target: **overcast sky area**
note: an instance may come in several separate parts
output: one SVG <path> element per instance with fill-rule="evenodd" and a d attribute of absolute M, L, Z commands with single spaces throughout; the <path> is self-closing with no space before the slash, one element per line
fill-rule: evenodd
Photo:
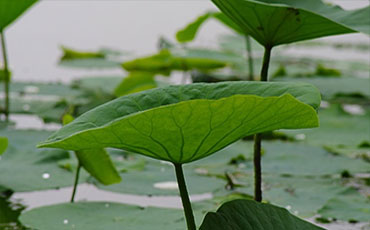
<path fill-rule="evenodd" d="M 176 31 L 201 14 L 209 10 L 217 10 L 211 1 L 205 0 L 193 0 L 175 1 L 171 0 L 129 1 L 49 1 L 40 1 L 20 19 L 11 26 L 6 32 L 9 57 L 14 80 L 23 81 L 34 81 L 38 80 L 49 81 L 66 81 L 78 73 L 68 69 L 60 68 L 56 66 L 61 53 L 60 46 L 64 45 L 72 48 L 85 50 L 95 50 L 102 47 L 110 47 L 133 52 L 140 55 L 156 52 L 156 44 L 161 35 L 173 41 Z M 215 46 L 218 34 L 231 33 L 227 29 L 215 22 L 210 21 L 200 32 L 195 44 L 199 46 L 210 47 Z M 333 1 L 347 9 L 359 8 L 369 4 L 369 0 L 337 0 Z M 368 39 L 368 37 L 354 36 L 345 36 L 351 39 L 358 40 Z"/>

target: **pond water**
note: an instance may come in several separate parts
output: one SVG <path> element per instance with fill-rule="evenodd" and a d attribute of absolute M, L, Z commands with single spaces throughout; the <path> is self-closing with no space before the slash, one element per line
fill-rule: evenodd
<path fill-rule="evenodd" d="M 59 59 L 62 53 L 59 47 L 63 45 L 74 48 L 90 50 L 95 50 L 102 47 L 108 47 L 130 52 L 134 55 L 139 55 L 151 53 L 157 51 L 157 42 L 160 35 L 173 41 L 175 32 L 190 21 L 206 11 L 217 9 L 207 0 L 164 1 L 53 1 L 40 2 L 20 20 L 7 31 L 7 38 L 10 66 L 13 72 L 14 81 L 37 82 L 70 82 L 74 79 L 89 75 L 121 75 L 125 73 L 120 70 L 93 71 L 63 68 L 57 65 Z M 84 184 L 80 186 L 77 195 L 77 200 L 102 201 L 112 201 L 132 204 L 176 208 L 182 207 L 180 200 L 177 196 L 165 197 L 153 197 L 119 194 L 100 190 L 93 186 Z M 59 190 L 13 194 L 10 204 L 6 198 L 0 198 L 0 212 L 9 212 L 8 220 L 15 221 L 17 216 L 16 212 L 21 209 L 20 203 L 28 209 L 45 205 L 64 202 L 69 199 L 71 188 L 64 188 Z M 303 49 L 289 48 L 283 51 L 292 56 L 300 57 L 305 56 L 335 59 L 350 59 L 370 62 L 370 55 L 365 52 L 361 54 L 327 48 L 301 48 Z M 230 32 L 215 22 L 211 22 L 200 34 L 194 45 L 205 47 L 215 47 L 219 36 Z M 31 116 L 16 115 L 12 119 L 17 122 L 17 128 L 23 129 L 36 128 L 45 128 L 49 130 L 55 130 L 60 126 L 53 124 L 45 126 L 39 118 Z M 369 0 L 337 0 L 332 1 L 348 9 L 352 9 L 369 5 Z M 339 41 L 364 42 L 369 42 L 369 37 L 363 35 L 345 36 L 321 39 L 333 42 Z M 325 225 L 326 228 L 334 230 L 357 230 L 362 228 L 364 224 L 354 224 L 340 223 L 336 225 Z M 212 198 L 210 193 L 193 196 L 193 201 Z M 8 229 L 2 226 L 0 222 L 0 229 Z"/>

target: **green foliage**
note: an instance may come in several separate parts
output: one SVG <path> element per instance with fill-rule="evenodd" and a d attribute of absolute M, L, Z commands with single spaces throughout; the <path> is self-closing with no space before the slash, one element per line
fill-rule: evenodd
<path fill-rule="evenodd" d="M 175 70 L 183 71 L 187 71 L 195 69 L 198 70 L 207 71 L 222 68 L 226 66 L 226 63 L 221 61 L 209 58 L 195 57 L 183 57 L 179 55 L 174 55 L 168 50 L 163 50 L 159 53 L 148 57 L 139 58 L 131 61 L 125 62 L 122 65 L 123 68 L 128 71 L 146 72 L 157 73 L 168 75 Z"/>
<path fill-rule="evenodd" d="M 120 51 L 113 50 L 107 49 L 100 49 L 97 51 L 91 51 L 89 52 L 76 50 L 72 49 L 62 46 L 63 55 L 60 59 L 59 64 L 64 67 L 72 68 L 85 69 L 111 69 L 120 68 L 120 62 L 118 59 L 122 56 L 127 54 Z"/>
<path fill-rule="evenodd" d="M 332 68 L 325 67 L 324 65 L 320 64 L 318 64 L 316 68 L 316 70 L 315 74 L 319 76 L 326 76 L 335 77 L 339 77 L 341 76 L 341 72 L 339 70 Z"/>
<path fill-rule="evenodd" d="M 257 133 L 279 129 L 313 128 L 318 126 L 318 120 L 314 109 L 298 101 L 288 94 L 278 97 L 269 97 L 265 98 L 253 96 L 241 96 L 237 95 L 217 100 L 197 100 L 187 101 L 176 104 L 155 108 L 127 116 L 111 121 L 105 126 L 78 132 L 63 140 L 51 141 L 40 146 L 45 147 L 54 147 L 67 149 L 80 150 L 88 148 L 96 148 L 113 147 L 135 152 L 158 159 L 178 163 L 186 163 L 206 157 L 243 137 Z M 263 116 L 259 116 L 263 110 Z"/>
<path fill-rule="evenodd" d="M 77 150 L 85 149 L 87 145 L 94 148 L 114 147 L 136 152 L 155 158 L 178 163 L 184 163 L 205 157 L 211 154 L 244 136 L 266 131 L 283 128 L 301 128 L 316 127 L 318 123 L 315 110 L 286 93 L 291 93 L 317 104 L 320 99 L 316 90 L 308 85 L 291 88 L 285 84 L 285 90 L 274 83 L 267 84 L 257 83 L 234 83 L 230 82 L 218 84 L 194 84 L 190 86 L 175 86 L 122 97 L 95 109 L 66 126 L 39 146 L 44 147 L 53 147 Z M 172 102 L 163 100 L 167 94 L 171 96 Z M 265 97 L 249 95 L 235 95 L 255 93 Z M 248 86 L 252 86 L 252 90 L 248 91 Z M 124 107 L 119 108 L 115 105 L 119 104 Z M 256 116 L 263 111 L 263 116 Z M 273 95 L 279 97 L 267 97 Z M 155 99 L 158 95 L 161 99 Z M 268 87 L 269 91 L 263 90 Z M 213 89 L 212 94 L 208 93 Z"/>
<path fill-rule="evenodd" d="M 6 150 L 8 146 L 8 139 L 5 137 L 0 137 L 0 155 L 4 153 Z"/>
<path fill-rule="evenodd" d="M 238 25 L 234 23 L 231 19 L 224 14 L 220 12 L 208 12 L 203 15 L 200 16 L 192 22 L 187 25 L 187 26 L 180 30 L 176 33 L 176 37 L 177 41 L 181 43 L 193 41 L 195 38 L 200 28 L 208 19 L 213 18 L 219 21 L 225 25 L 238 33 L 244 34 L 243 33 L 243 32 Z"/>
<path fill-rule="evenodd" d="M 280 65 L 278 69 L 272 74 L 272 78 L 277 77 L 283 77 L 287 76 L 287 72 L 285 66 L 281 65 Z"/>
<path fill-rule="evenodd" d="M 177 41 L 182 42 L 188 42 L 194 40 L 195 37 L 197 32 L 201 26 L 212 14 L 210 13 L 206 13 L 206 14 L 199 16 L 195 21 L 188 24 L 185 28 L 181 30 L 176 33 L 176 37 Z"/>
<path fill-rule="evenodd" d="M 251 36 L 262 45 L 270 48 L 274 46 L 305 40 L 327 36 L 349 33 L 358 32 L 370 33 L 368 25 L 370 23 L 369 14 L 370 7 L 353 11 L 346 11 L 340 8 L 327 5 L 320 0 L 316 0 L 308 2 L 304 1 L 280 0 L 262 0 L 258 1 L 244 0 L 212 0 L 220 9 L 224 13 L 232 19 L 247 34 Z"/>
<path fill-rule="evenodd" d="M 0 211 L 1 209 L 0 216 L 0 226 L 4 229 L 22 229 L 19 223 L 18 218 L 19 217 L 21 212 L 24 208 L 24 207 L 17 203 L 15 204 L 10 201 L 8 196 L 2 194 L 2 196 L 0 196 Z"/>
<path fill-rule="evenodd" d="M 75 50 L 62 46 L 61 48 L 63 52 L 63 56 L 61 58 L 62 61 L 66 60 L 83 59 L 88 59 L 105 58 L 105 54 L 101 52 L 91 52 L 79 51 Z"/>
<path fill-rule="evenodd" d="M 234 230 L 238 229 L 249 230 L 271 230 L 275 229 L 294 230 L 298 229 L 303 230 L 316 230 L 323 229 L 310 223 L 300 219 L 292 215 L 286 210 L 269 204 L 265 204 L 250 200 L 236 200 L 225 203 L 221 206 L 216 213 L 208 213 L 204 219 L 202 224 L 199 230 Z"/>
<path fill-rule="evenodd" d="M 6 78 L 9 78 L 8 81 L 12 80 L 11 79 L 11 73 L 9 70 L 7 74 L 6 71 L 2 69 L 0 69 L 0 82 L 4 82 Z"/>
<path fill-rule="evenodd" d="M 122 96 L 150 89 L 157 87 L 157 86 L 156 82 L 154 78 L 154 74 L 146 72 L 131 72 L 128 76 L 123 79 L 119 85 L 118 84 L 114 91 L 115 96 L 119 97 Z"/>
<path fill-rule="evenodd" d="M 0 1 L 0 31 L 2 31 L 19 17 L 30 7 L 38 1 L 36 0 L 19 0 L 15 1 L 4 0 Z"/>

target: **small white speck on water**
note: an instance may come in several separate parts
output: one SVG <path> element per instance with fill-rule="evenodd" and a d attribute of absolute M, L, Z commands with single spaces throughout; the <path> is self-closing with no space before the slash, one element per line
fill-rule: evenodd
<path fill-rule="evenodd" d="M 203 168 L 196 168 L 195 171 L 197 174 L 205 175 L 208 174 L 208 170 Z"/>
<path fill-rule="evenodd" d="M 299 213 L 300 212 L 296 210 L 292 213 L 295 215 L 298 215 Z"/>
<path fill-rule="evenodd" d="M 50 178 L 50 174 L 48 173 L 43 173 L 42 176 L 43 179 L 49 179 Z"/>
<path fill-rule="evenodd" d="M 64 225 L 65 224 L 68 224 L 69 223 L 68 219 L 67 219 L 63 220 Z"/>
<path fill-rule="evenodd" d="M 26 86 L 24 88 L 24 92 L 26 93 L 30 93 L 30 94 L 34 93 L 38 93 L 40 91 L 39 88 L 39 87 L 31 85 Z"/>
<path fill-rule="evenodd" d="M 165 182 L 160 182 L 153 184 L 154 188 L 166 190 L 176 190 L 178 189 L 178 185 L 177 182 L 173 181 L 169 181 Z"/>
<path fill-rule="evenodd" d="M 238 164 L 238 168 L 245 168 L 247 166 L 243 163 L 239 163 L 241 164 Z"/>
<path fill-rule="evenodd" d="M 364 109 L 359 105 L 353 104 L 346 104 L 342 106 L 343 110 L 352 115 L 365 115 L 366 113 Z"/>
<path fill-rule="evenodd" d="M 107 202 L 107 204 L 105 204 L 105 207 L 108 208 L 110 206 Z"/>
<path fill-rule="evenodd" d="M 320 108 L 329 108 L 330 107 L 330 103 L 326 101 L 322 100 L 320 104 Z"/>
<path fill-rule="evenodd" d="M 291 210 L 293 208 L 289 205 L 288 204 L 285 208 L 288 210 Z"/>
<path fill-rule="evenodd" d="M 160 162 L 161 164 L 170 165 L 172 166 L 172 163 L 166 161 L 162 161 L 162 159 Z"/>
<path fill-rule="evenodd" d="M 305 134 L 297 134 L 295 137 L 296 140 L 305 140 L 306 136 Z"/>

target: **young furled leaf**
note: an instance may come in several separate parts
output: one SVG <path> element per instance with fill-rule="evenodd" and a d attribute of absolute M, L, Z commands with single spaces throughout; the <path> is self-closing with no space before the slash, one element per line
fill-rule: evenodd
<path fill-rule="evenodd" d="M 242 34 L 244 34 L 240 27 L 231 20 L 231 19 L 221 12 L 208 12 L 203 15 L 199 16 L 198 18 L 176 33 L 176 38 L 178 42 L 183 43 L 193 41 L 201 26 L 209 19 L 213 18 L 219 21 L 236 32 Z"/>
<path fill-rule="evenodd" d="M 118 183 L 122 180 L 109 156 L 106 150 L 102 148 L 86 148 L 81 150 L 75 152 L 75 153 L 80 165 L 92 176 L 104 185 L 108 185 Z M 74 118 L 69 114 L 63 115 L 63 126 L 73 122 Z"/>
<path fill-rule="evenodd" d="M 8 139 L 5 137 L 0 137 L 0 155 L 4 153 L 7 148 L 8 144 Z"/>
<path fill-rule="evenodd" d="M 119 85 L 115 88 L 114 92 L 115 96 L 119 97 L 122 96 L 154 88 L 158 85 L 157 84 L 154 78 L 154 74 L 146 72 L 131 72 L 128 76 L 123 79 Z"/>

